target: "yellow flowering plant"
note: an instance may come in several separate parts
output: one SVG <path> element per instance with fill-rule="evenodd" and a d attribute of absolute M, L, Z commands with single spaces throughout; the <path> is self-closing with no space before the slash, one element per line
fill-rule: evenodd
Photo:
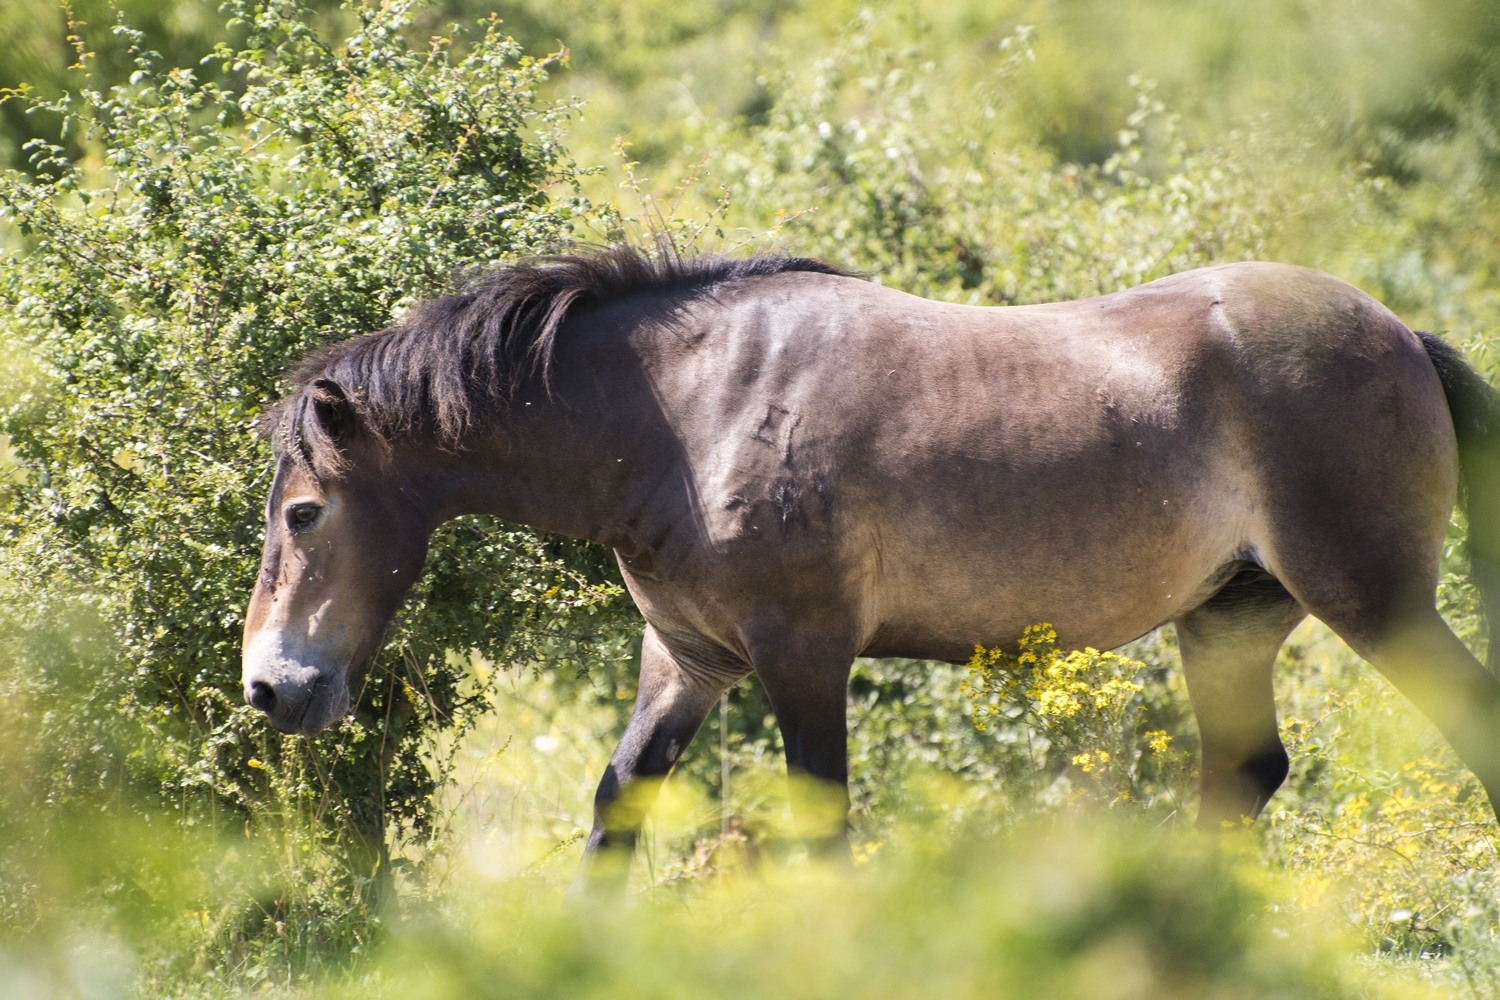
<path fill-rule="evenodd" d="M 1175 808 L 1186 768 L 1188 756 L 1174 748 L 1172 737 L 1163 729 L 1146 729 L 1139 704 L 1147 665 L 1118 653 L 1090 648 L 1069 651 L 1058 648 L 1056 629 L 1042 622 L 1027 628 L 1017 642 L 1018 652 L 976 646 L 962 691 L 971 704 L 974 727 L 984 732 L 994 720 L 1018 721 L 1028 727 L 1034 753 L 1038 748 L 1057 788 L 1066 780 L 1066 801 L 1095 797 L 1111 805 L 1134 801 L 1148 807 L 1159 799 Z M 1156 781 L 1147 782 L 1140 764 L 1154 758 Z"/>

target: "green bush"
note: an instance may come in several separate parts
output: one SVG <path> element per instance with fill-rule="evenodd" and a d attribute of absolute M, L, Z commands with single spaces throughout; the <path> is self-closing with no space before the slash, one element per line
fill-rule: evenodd
<path fill-rule="evenodd" d="M 439 531 L 426 571 L 369 672 L 353 719 L 315 739 L 279 737 L 242 704 L 238 675 L 243 610 L 257 567 L 272 456 L 254 432 L 258 408 L 279 394 L 278 376 L 307 350 L 386 325 L 414 300 L 446 290 L 455 271 L 554 246 L 586 210 L 558 133 L 569 109 L 538 105 L 534 96 L 548 64 L 524 57 L 491 19 L 460 60 L 440 38 L 424 51 L 406 44 L 409 2 L 356 7 L 360 28 L 339 48 L 321 41 L 292 2 L 230 4 L 248 38 L 240 52 L 221 45 L 211 57 L 244 85 L 235 93 L 138 50 L 131 85 L 100 93 L 85 79 L 78 97 L 39 105 L 61 116 L 91 156 L 73 163 L 57 145 L 32 144 L 33 176 L 0 175 L 0 219 L 20 230 L 25 247 L 0 261 L 0 350 L 8 359 L 0 405 L 16 466 L 0 488 L 0 676 L 18 766 L 0 778 L 7 872 L 0 882 L 0 911 L 11 929 L 28 925 L 68 880 L 48 880 L 47 851 L 64 826 L 103 812 L 161 828 L 210 828 L 222 838 L 252 838 L 277 865 L 220 881 L 206 949 L 274 946 L 270 959 L 294 964 L 347 954 L 368 936 L 392 877 L 389 846 L 430 842 L 446 750 L 487 705 L 465 651 L 508 664 L 609 646 L 632 619 L 610 561 L 588 546 L 478 519 L 455 521 Z M 152 896 L 148 879 L 113 895 Z"/>
<path fill-rule="evenodd" d="M 881 19 L 868 10 L 808 72 L 796 66 L 768 74 L 771 102 L 764 124 L 720 127 L 705 137 L 734 201 L 733 216 L 758 229 L 779 212 L 803 211 L 787 236 L 798 249 L 874 275 L 875 280 L 929 297 L 986 305 L 1055 301 L 1114 291 L 1203 264 L 1257 256 L 1276 193 L 1257 184 L 1248 158 L 1236 155 L 1232 145 L 1193 148 L 1181 137 L 1150 82 L 1132 79 L 1138 102 L 1119 134 L 1116 152 L 1100 165 L 1061 163 L 1035 142 L 1017 141 L 1007 115 L 1011 88 L 1030 65 L 1032 31 L 1023 27 L 1000 42 L 997 65 L 977 79 L 952 76 L 920 46 L 881 44 Z"/>

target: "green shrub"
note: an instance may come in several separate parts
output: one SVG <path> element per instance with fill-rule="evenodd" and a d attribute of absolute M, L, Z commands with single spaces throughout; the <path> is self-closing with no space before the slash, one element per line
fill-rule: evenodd
<path fill-rule="evenodd" d="M 757 229 L 789 211 L 805 211 L 787 236 L 798 249 L 868 273 L 882 283 L 933 298 L 989 305 L 1065 300 L 1122 289 L 1187 268 L 1256 255 L 1277 193 L 1257 184 L 1248 159 L 1234 154 L 1233 144 L 1194 148 L 1184 141 L 1150 82 L 1132 79 L 1138 98 L 1112 156 L 1096 167 L 1060 162 L 1035 142 L 1017 138 L 1007 116 L 1011 82 L 1028 67 L 1032 31 L 1024 26 L 1003 41 L 989 71 L 976 79 L 945 75 L 943 66 L 921 47 L 880 44 L 880 17 L 868 10 L 808 72 L 796 66 L 767 74 L 772 101 L 764 124 L 720 127 L 706 135 L 721 177 L 734 197 L 734 217 Z"/>
<path fill-rule="evenodd" d="M 13 171 L 0 176 L 0 218 L 23 234 L 24 248 L 0 261 L 0 352 L 8 358 L 0 410 L 17 466 L 0 487 L 0 675 L 20 763 L 0 780 L 9 872 L 0 882 L 0 912 L 13 930 L 71 893 L 100 896 L 109 878 L 47 881 L 45 857 L 61 826 L 104 813 L 252 841 L 277 864 L 219 880 L 207 958 L 294 964 L 347 954 L 368 937 L 391 877 L 390 845 L 428 843 L 435 831 L 434 793 L 445 777 L 444 752 L 488 704 L 463 652 L 473 649 L 502 664 L 608 646 L 632 619 L 611 563 L 593 548 L 484 520 L 460 520 L 440 530 L 425 573 L 368 674 L 354 719 L 315 739 L 279 737 L 241 703 L 238 675 L 243 608 L 257 567 L 272 458 L 253 430 L 259 406 L 278 395 L 278 375 L 307 350 L 386 325 L 415 299 L 447 290 L 454 271 L 554 246 L 586 210 L 558 132 L 569 111 L 534 101 L 547 64 L 524 57 L 491 19 L 460 60 L 440 38 L 423 51 L 405 43 L 410 2 L 357 7 L 359 29 L 339 48 L 323 42 L 286 0 L 235 0 L 229 7 L 249 37 L 241 52 L 221 45 L 211 57 L 244 86 L 237 92 L 198 81 L 190 70 L 160 68 L 154 53 L 138 51 L 132 84 L 102 94 L 85 81 L 78 97 L 46 104 L 92 154 L 71 163 L 55 145 L 32 144 L 34 180 Z M 124 892 L 151 897 L 149 878 Z"/>

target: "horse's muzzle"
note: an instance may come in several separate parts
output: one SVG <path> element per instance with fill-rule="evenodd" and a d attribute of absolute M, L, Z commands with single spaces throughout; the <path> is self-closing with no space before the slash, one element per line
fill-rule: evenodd
<path fill-rule="evenodd" d="M 314 734 L 326 728 L 349 709 L 350 695 L 341 669 L 307 665 L 283 654 L 273 641 L 251 642 L 246 650 L 242 678 L 245 701 L 252 707 L 264 713 L 273 727 L 284 733 Z"/>

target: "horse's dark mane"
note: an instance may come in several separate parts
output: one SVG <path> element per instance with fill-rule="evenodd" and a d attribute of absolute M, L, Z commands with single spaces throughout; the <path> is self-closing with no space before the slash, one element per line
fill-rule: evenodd
<path fill-rule="evenodd" d="M 486 274 L 463 292 L 423 302 L 390 328 L 332 345 L 306 357 L 290 376 L 298 388 L 265 414 L 261 428 L 278 452 L 304 460 L 320 470 L 333 471 L 339 467 L 338 450 L 314 414 L 319 405 L 347 400 L 362 427 L 387 440 L 420 427 L 447 444 L 456 443 L 472 423 L 492 406 L 509 398 L 525 378 L 549 379 L 558 329 L 571 310 L 602 304 L 645 291 L 692 297 L 727 281 L 799 271 L 843 275 L 840 269 L 812 259 L 772 255 L 732 258 L 711 256 L 683 259 L 667 254 L 651 256 L 631 246 L 577 249 L 567 253 L 522 260 Z"/>

